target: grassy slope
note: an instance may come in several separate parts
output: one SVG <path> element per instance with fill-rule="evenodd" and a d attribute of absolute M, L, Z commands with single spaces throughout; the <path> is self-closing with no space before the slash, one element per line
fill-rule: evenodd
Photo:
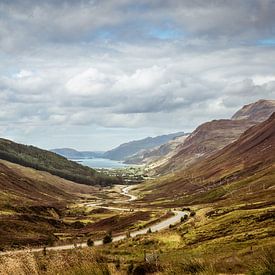
<path fill-rule="evenodd" d="M 179 170 L 189 165 L 218 151 L 234 141 L 239 138 L 242 133 L 249 128 L 257 123 L 249 120 L 240 120 L 236 121 L 227 119 L 222 119 L 220 120 L 214 120 L 210 122 L 207 122 L 201 125 L 191 134 L 187 138 L 183 143 L 178 146 L 175 154 L 161 165 L 155 168 L 157 173 L 155 174 L 166 174 L 170 172 L 175 170 Z"/>
<path fill-rule="evenodd" d="M 69 227 L 60 220 L 68 203 L 75 201 L 81 197 L 89 195 L 94 195 L 98 192 L 94 187 L 81 184 L 77 184 L 42 171 L 38 171 L 34 169 L 21 166 L 16 164 L 0 160 L 0 247 L 21 245 L 30 244 L 28 245 L 44 244 L 53 240 L 53 232 L 64 231 Z"/>
<path fill-rule="evenodd" d="M 275 144 L 275 114 L 266 121 L 249 129 L 235 142 L 229 145 L 215 154 L 197 163 L 190 167 L 175 174 L 160 178 L 150 183 L 144 184 L 141 190 L 144 194 L 144 200 L 151 201 L 157 198 L 169 199 L 173 198 L 174 202 L 178 200 L 182 203 L 190 204 L 209 203 L 224 199 L 230 199 L 233 193 L 237 193 L 239 198 L 251 192 L 255 194 L 262 189 L 269 189 L 268 193 L 274 195 L 274 174 L 275 156 L 274 152 Z"/>
<path fill-rule="evenodd" d="M 269 118 L 275 110 L 275 100 L 260 100 L 256 102 L 245 106 L 234 115 L 233 115 L 232 119 L 226 119 L 214 120 L 210 122 L 207 122 L 199 126 L 183 143 L 178 146 L 173 155 L 157 165 L 152 167 L 156 175 L 161 174 L 166 174 L 173 171 L 181 169 L 218 151 L 239 138 L 244 131 L 257 124 Z"/>
<path fill-rule="evenodd" d="M 240 139 L 213 156 L 187 170 L 172 176 L 167 176 L 154 181 L 143 184 L 139 189 L 143 197 L 138 203 L 142 204 L 152 202 L 151 206 L 174 207 L 183 207 L 189 204 L 196 212 L 195 217 L 189 218 L 188 222 L 169 230 L 169 232 L 161 232 L 135 238 L 135 243 L 131 240 L 111 245 L 108 249 L 102 248 L 101 251 L 107 255 L 123 255 L 123 261 L 128 264 L 132 261 L 137 265 L 142 265 L 144 249 L 148 253 L 156 252 L 159 256 L 159 265 L 163 267 L 161 274 L 188 274 L 197 269 L 204 274 L 229 273 L 243 273 L 255 268 L 267 269 L 267 258 L 269 257 L 270 268 L 275 268 L 274 254 L 264 259 L 265 263 L 259 261 L 267 251 L 274 251 L 275 243 L 274 227 L 275 209 L 274 203 L 275 199 L 275 163 L 274 158 L 275 114 L 269 120 L 252 128 L 242 135 Z M 261 271 L 255 274 L 273 274 Z M 200 179 L 204 176 L 204 180 Z"/>
<path fill-rule="evenodd" d="M 108 205 L 118 194 L 108 188 L 102 191 L 101 188 L 76 183 L 54 176 L 47 172 L 41 171 L 0 160 L 0 247 L 7 249 L 30 245 L 32 246 L 50 244 L 53 240 L 60 242 L 67 241 L 71 243 L 77 238 L 83 239 L 84 242 L 88 236 L 95 238 L 103 237 L 107 231 L 112 231 L 115 235 L 128 229 L 134 230 L 160 217 L 163 212 L 144 211 L 120 213 L 122 211 L 114 211 L 103 209 L 94 209 L 91 205 L 90 207 L 82 204 L 88 200 L 101 200 Z M 117 200 L 122 199 L 119 195 Z"/>
<path fill-rule="evenodd" d="M 34 168 L 38 170 L 46 171 L 57 176 L 80 183 L 92 185 L 106 185 L 119 182 L 117 178 L 111 178 L 104 175 L 98 173 L 93 169 L 82 165 L 72 161 L 70 161 L 63 157 L 51 152 L 37 148 L 38 147 L 24 145 L 20 144 L 4 139 L 0 139 L 0 159 L 6 160 L 15 163 L 28 167 Z"/>

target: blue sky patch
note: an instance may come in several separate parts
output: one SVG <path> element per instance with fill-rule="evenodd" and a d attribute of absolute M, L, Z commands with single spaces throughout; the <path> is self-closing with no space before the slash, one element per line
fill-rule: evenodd
<path fill-rule="evenodd" d="M 267 39 L 259 40 L 257 44 L 259 45 L 266 46 L 275 46 L 275 38 L 269 38 Z"/>

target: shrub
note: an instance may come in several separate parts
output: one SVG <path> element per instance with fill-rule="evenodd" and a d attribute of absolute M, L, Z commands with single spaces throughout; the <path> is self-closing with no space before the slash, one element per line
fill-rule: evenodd
<path fill-rule="evenodd" d="M 136 275 L 141 275 L 145 274 L 143 275 L 150 273 L 154 273 L 158 271 L 159 271 L 160 268 L 154 263 L 150 263 L 144 262 L 146 263 L 141 263 L 136 265 L 133 269 L 131 274 Z"/>
<path fill-rule="evenodd" d="M 84 223 L 80 221 L 75 221 L 77 222 L 72 223 L 72 227 L 76 229 L 81 229 L 85 227 L 85 224 Z"/>
<path fill-rule="evenodd" d="M 152 233 L 152 231 L 150 227 L 147 232 L 148 233 Z"/>
<path fill-rule="evenodd" d="M 110 234 L 108 234 L 104 236 L 103 240 L 103 244 L 107 244 L 112 242 L 113 238 L 112 240 L 112 235 Z"/>
<path fill-rule="evenodd" d="M 190 213 L 190 217 L 194 217 L 196 214 L 196 212 L 192 210 Z"/>
<path fill-rule="evenodd" d="M 131 261 L 127 268 L 127 274 L 132 274 L 134 267 L 133 262 Z"/>
<path fill-rule="evenodd" d="M 249 274 L 254 275 L 271 275 L 275 274 L 275 255 L 274 251 L 267 249 L 268 250 L 264 250 L 262 254 L 256 262 L 256 265 L 252 267 L 249 273 Z"/>
<path fill-rule="evenodd" d="M 93 240 L 89 238 L 87 241 L 87 246 L 92 247 L 90 246 L 94 246 L 94 241 Z"/>
<path fill-rule="evenodd" d="M 188 219 L 188 215 L 186 213 L 185 215 L 181 217 L 181 222 L 183 222 L 187 220 Z"/>
<path fill-rule="evenodd" d="M 207 271 L 207 266 L 201 261 L 197 259 L 193 258 L 189 259 L 185 259 L 185 260 L 181 265 L 181 270 L 183 273 L 184 274 L 195 274 L 202 273 Z"/>

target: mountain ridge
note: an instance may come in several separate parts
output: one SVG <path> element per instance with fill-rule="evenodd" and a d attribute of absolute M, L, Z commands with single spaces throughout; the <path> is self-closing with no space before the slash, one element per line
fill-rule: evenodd
<path fill-rule="evenodd" d="M 251 127 L 247 130 L 235 141 L 217 152 L 206 158 L 200 160 L 186 168 L 169 175 L 161 177 L 150 184 L 146 185 L 145 190 L 155 189 L 154 193 L 149 193 L 143 200 L 152 200 L 156 197 L 165 196 L 165 198 L 170 197 L 181 197 L 184 202 L 190 204 L 209 203 L 226 198 L 230 198 L 230 192 L 227 190 L 239 190 L 240 194 L 245 194 L 248 185 L 255 190 L 259 188 L 258 184 L 262 182 L 265 186 L 264 192 L 268 188 L 274 186 L 275 178 L 274 167 L 275 169 L 275 111 L 267 120 Z M 259 194 L 253 194 L 254 198 L 261 195 Z M 242 200 L 241 195 L 238 199 Z"/>
<path fill-rule="evenodd" d="M 204 123 L 199 126 L 185 139 L 183 143 L 178 145 L 171 156 L 167 159 L 162 160 L 159 165 L 149 165 L 150 174 L 157 175 L 167 174 L 170 172 L 178 170 L 190 165 L 202 158 L 208 157 L 239 138 L 241 134 L 251 127 L 267 119 L 275 110 L 275 100 L 259 100 L 259 101 L 246 105 L 236 112 L 232 117 L 234 119 L 224 119 L 214 120 Z M 244 114 L 247 118 L 243 118 Z"/>
<path fill-rule="evenodd" d="M 274 112 L 275 104 L 275 100 L 268 100 L 262 99 L 250 104 L 245 105 L 238 111 L 233 115 L 231 119 L 234 120 L 239 120 L 246 119 L 253 120 L 258 122 L 262 122 L 263 121 L 263 117 L 268 117 Z"/>
<path fill-rule="evenodd" d="M 185 134 L 184 132 L 178 132 L 176 133 L 175 133 L 153 137 L 147 137 L 143 139 L 131 141 L 126 143 L 124 143 L 113 149 L 108 151 L 103 154 L 103 157 L 106 158 L 114 160 L 125 160 L 129 157 L 137 153 L 142 150 L 147 149 L 153 148 L 161 145 L 176 137 L 181 136 Z"/>
<path fill-rule="evenodd" d="M 103 157 L 101 156 L 105 153 L 102 151 L 81 151 L 71 148 L 57 148 L 53 149 L 50 149 L 50 151 L 60 155 L 69 159 L 77 159 L 88 158 L 92 158 Z"/>

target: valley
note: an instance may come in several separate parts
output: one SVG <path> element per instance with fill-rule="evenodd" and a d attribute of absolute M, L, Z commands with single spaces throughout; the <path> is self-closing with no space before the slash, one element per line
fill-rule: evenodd
<path fill-rule="evenodd" d="M 168 0 L 83 0 L 79 1 L 65 0 L 0 0 L 0 275 L 275 275 L 275 0 Z"/>
<path fill-rule="evenodd" d="M 274 235 L 275 201 L 275 106 L 273 101 L 261 101 L 246 106 L 235 114 L 232 119 L 212 121 L 199 125 L 192 134 L 177 137 L 144 153 L 144 149 L 137 154 L 144 164 L 109 169 L 105 168 L 92 168 L 69 160 L 54 153 L 22 145 L 2 139 L 0 167 L 0 275 L 5 263 L 10 260 L 28 266 L 34 263 L 35 274 L 56 274 L 58 268 L 53 264 L 56 257 L 62 266 L 67 266 L 71 270 L 83 270 L 82 274 L 88 274 L 85 269 L 98 268 L 98 274 L 104 274 L 104 270 L 108 270 L 109 274 L 139 274 L 137 270 L 158 274 L 192 274 L 192 270 L 200 274 L 246 274 L 254 268 L 259 268 L 263 263 L 255 264 L 255 259 L 271 262 L 269 268 L 273 268 L 275 240 Z M 137 159 L 137 155 L 133 154 L 133 159 Z M 24 257 L 30 257 L 25 262 Z"/>
<path fill-rule="evenodd" d="M 112 242 L 117 242 L 124 239 L 146 234 L 148 233 L 148 229 L 151 232 L 157 232 L 167 228 L 181 222 L 181 218 L 186 218 L 190 211 L 173 210 L 168 213 L 164 214 L 164 211 L 158 211 L 164 215 L 162 216 L 158 213 L 154 213 L 154 220 L 132 227 L 127 230 L 127 234 L 117 234 L 119 233 L 112 234 Z M 127 206 L 127 202 L 134 202 L 137 198 L 136 196 L 129 193 L 133 186 L 115 186 L 115 190 L 118 190 L 118 194 L 122 195 L 124 197 L 128 197 L 129 199 L 120 198 L 119 200 L 113 202 L 114 206 L 103 206 L 107 203 L 104 199 L 104 203 L 97 200 L 97 202 L 90 202 L 80 203 L 71 207 L 69 211 L 77 211 L 77 212 L 81 209 L 85 208 L 85 210 L 94 212 L 95 213 L 101 213 L 102 209 L 109 210 L 107 213 L 119 213 L 122 217 L 124 212 L 133 212 L 137 211 L 146 213 L 147 210 L 143 208 L 136 209 L 134 208 L 125 208 L 117 207 L 117 204 Z M 66 250 L 73 249 L 77 247 L 87 247 L 87 242 L 81 243 L 77 242 L 77 237 L 72 244 L 62 245 L 49 246 L 45 246 L 40 248 L 30 248 L 30 252 L 41 252 L 45 250 L 52 251 Z M 0 256 L 3 255 L 8 255 L 11 253 L 15 254 L 20 253 L 25 253 L 29 251 L 28 249 L 21 249 L 5 252 L 0 252 Z M 99 239 L 94 241 L 94 246 L 99 246 L 104 244 L 103 239 Z M 89 216 L 86 216 L 86 220 L 82 221 L 78 219 L 79 224 L 82 222 L 93 221 L 89 220 Z M 56 234 L 56 236 L 65 236 L 64 232 L 59 234 Z M 124 227 L 124 224 L 118 225 Z M 111 227 L 110 229 L 106 231 L 111 231 Z M 92 216 L 95 218 L 95 215 Z M 90 237 L 93 235 L 89 235 Z"/>

